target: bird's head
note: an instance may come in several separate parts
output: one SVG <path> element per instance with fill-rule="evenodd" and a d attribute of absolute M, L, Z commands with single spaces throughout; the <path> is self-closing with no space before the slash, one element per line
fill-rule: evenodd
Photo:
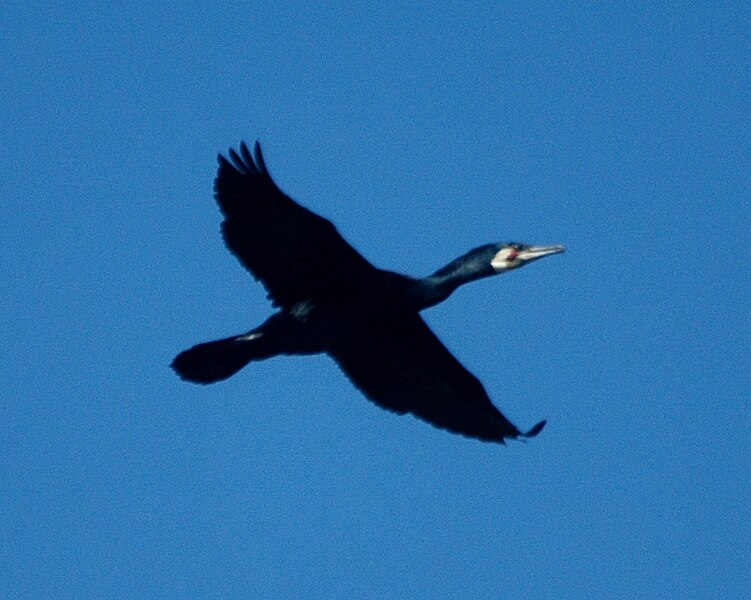
<path fill-rule="evenodd" d="M 500 243 L 493 246 L 493 255 L 490 260 L 490 265 L 495 273 L 502 273 L 528 264 L 540 258 L 565 251 L 565 247 L 561 245 L 543 246 L 535 246 L 519 243 Z"/>
<path fill-rule="evenodd" d="M 498 243 L 481 246 L 456 259 L 430 276 L 419 281 L 416 303 L 420 310 L 443 301 L 461 285 L 518 268 L 545 256 L 565 252 L 563 245 L 545 246 L 534 246 L 518 243 Z"/>
<path fill-rule="evenodd" d="M 432 275 L 445 283 L 451 283 L 452 289 L 467 282 L 505 272 L 522 266 L 545 256 L 563 252 L 565 248 L 561 245 L 545 246 L 533 246 L 520 243 L 509 242 L 505 243 L 488 244 L 474 249 L 453 261 Z"/>

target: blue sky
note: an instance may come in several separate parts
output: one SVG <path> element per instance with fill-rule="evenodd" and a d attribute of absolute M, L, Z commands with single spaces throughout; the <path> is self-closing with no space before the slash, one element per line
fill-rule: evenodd
<path fill-rule="evenodd" d="M 0 450 L 0 596 L 10 598 L 384 598 L 740 598 L 751 590 L 751 356 L 749 352 L 751 188 L 751 10 L 746 3 L 639 4 L 419 3 L 128 3 L 127 7 L 65 3 L 7 3 L 0 10 L 4 33 L 0 40 L 2 276 Z M 456 356 L 483 381 L 493 401 L 522 429 L 545 417 L 549 425 L 537 439 L 504 447 L 471 441 L 380 410 L 364 399 L 325 357 L 285 358 L 254 365 L 223 384 L 200 388 L 178 380 L 167 366 L 176 352 L 194 343 L 248 330 L 271 314 L 264 292 L 223 247 L 212 189 L 216 154 L 243 140 L 261 139 L 271 173 L 287 193 L 335 222 L 346 238 L 377 266 L 417 275 L 428 274 L 474 246 L 500 240 L 567 244 L 568 252 L 516 272 L 467 286 L 424 317 Z"/>

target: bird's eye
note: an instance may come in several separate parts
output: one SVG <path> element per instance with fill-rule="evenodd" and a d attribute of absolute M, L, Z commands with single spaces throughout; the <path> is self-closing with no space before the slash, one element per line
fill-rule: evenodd
<path fill-rule="evenodd" d="M 519 255 L 519 251 L 514 247 L 513 249 L 512 247 L 506 258 L 507 261 L 511 261 L 515 260 L 518 256 Z"/>

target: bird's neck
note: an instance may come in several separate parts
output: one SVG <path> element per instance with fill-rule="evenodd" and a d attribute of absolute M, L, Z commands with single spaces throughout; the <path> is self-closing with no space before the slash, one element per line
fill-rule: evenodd
<path fill-rule="evenodd" d="M 419 310 L 431 307 L 445 300 L 459 287 L 469 282 L 490 276 L 495 273 L 490 269 L 476 269 L 461 260 L 457 260 L 440 269 L 430 276 L 419 279 L 415 282 L 416 299 Z"/>

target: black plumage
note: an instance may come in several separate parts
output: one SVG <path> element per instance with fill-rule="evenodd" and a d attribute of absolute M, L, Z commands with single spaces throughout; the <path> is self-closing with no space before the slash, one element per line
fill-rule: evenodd
<path fill-rule="evenodd" d="M 428 277 L 416 279 L 374 267 L 343 239 L 331 222 L 296 203 L 279 189 L 268 172 L 258 143 L 253 156 L 243 142 L 238 153 L 230 149 L 229 159 L 220 155 L 214 195 L 224 216 L 222 231 L 227 247 L 267 290 L 271 302 L 280 310 L 258 327 L 244 334 L 198 345 L 179 354 L 171 365 L 182 379 L 198 383 L 213 383 L 233 375 L 250 362 L 285 354 L 328 353 L 350 379 L 371 401 L 398 414 L 410 413 L 441 428 L 481 440 L 503 443 L 504 439 L 536 436 L 545 424 L 544 420 L 523 434 L 495 408 L 479 380 L 466 370 L 435 336 L 419 315 L 419 311 L 443 301 L 461 284 L 516 268 L 546 255 L 564 251 L 562 246 L 530 246 L 523 244 L 491 244 L 477 248 Z"/>

